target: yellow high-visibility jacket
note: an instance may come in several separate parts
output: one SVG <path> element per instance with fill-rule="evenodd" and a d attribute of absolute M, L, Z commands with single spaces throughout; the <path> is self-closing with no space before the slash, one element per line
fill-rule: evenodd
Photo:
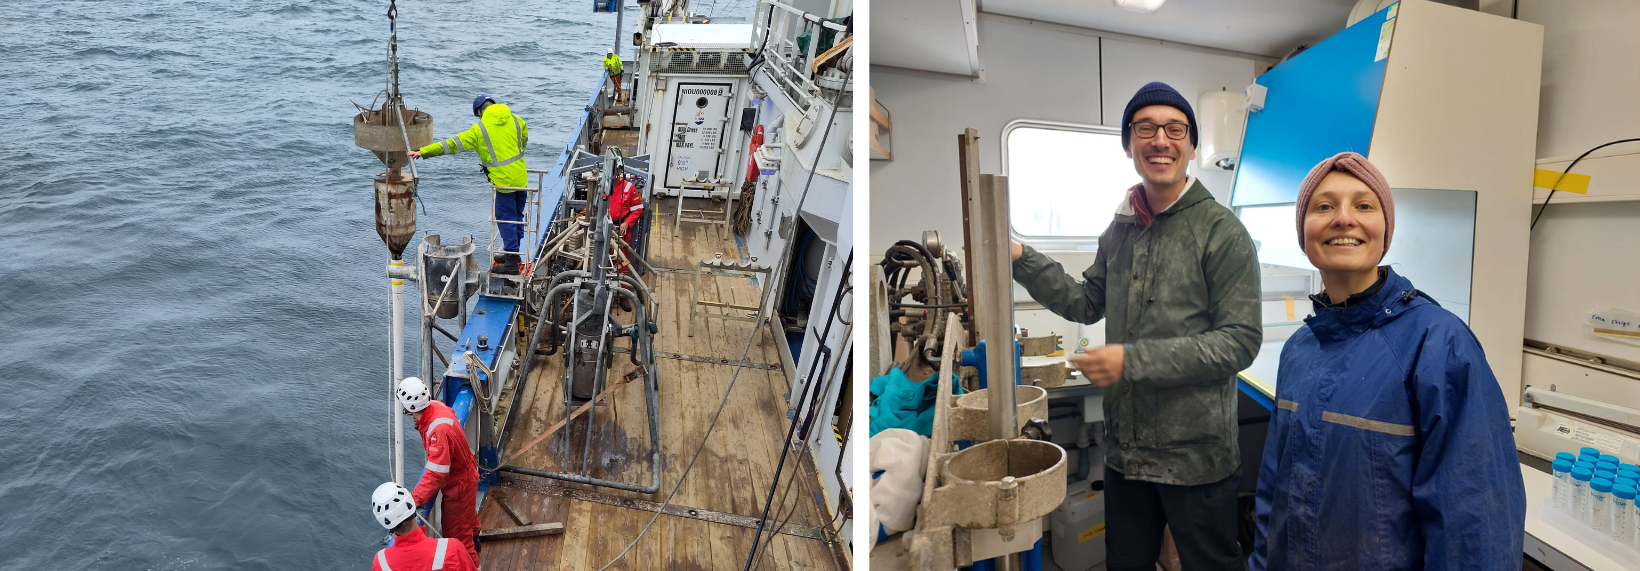
<path fill-rule="evenodd" d="M 424 157 L 432 157 L 472 150 L 478 153 L 481 165 L 486 167 L 489 179 L 497 186 L 520 187 L 527 186 L 528 176 L 526 163 L 523 157 L 523 150 L 528 140 L 528 127 L 524 120 L 512 114 L 508 106 L 501 104 L 492 104 L 484 110 L 481 120 L 455 137 L 423 147 L 420 151 Z"/>
<path fill-rule="evenodd" d="M 603 67 L 610 76 L 621 74 L 623 70 L 622 60 L 618 54 L 610 54 L 603 59 Z"/>

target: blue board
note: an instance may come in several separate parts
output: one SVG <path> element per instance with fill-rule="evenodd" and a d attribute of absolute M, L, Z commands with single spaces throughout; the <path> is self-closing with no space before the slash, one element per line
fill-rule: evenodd
<path fill-rule="evenodd" d="M 1272 397 L 1266 394 L 1243 378 L 1238 377 L 1237 382 L 1238 389 L 1260 405 L 1267 411 L 1273 411 L 1274 407 L 1274 401 Z"/>
<path fill-rule="evenodd" d="M 1265 108 L 1249 115 L 1230 205 L 1245 206 L 1292 203 L 1308 171 L 1324 159 L 1346 150 L 1368 155 L 1387 59 L 1377 59 L 1381 32 L 1390 14 L 1399 9 L 1397 3 L 1356 23 L 1260 76 L 1255 82 L 1267 88 Z"/>
<path fill-rule="evenodd" d="M 467 367 L 462 355 L 467 351 L 473 351 L 486 367 L 494 369 L 501 344 L 505 341 L 508 328 L 516 315 L 518 304 L 516 300 L 486 296 L 479 296 L 458 341 L 451 351 L 449 375 L 445 378 L 442 400 L 451 405 L 461 388 L 468 385 L 468 380 L 454 375 L 467 375 Z M 479 350 L 477 340 L 479 336 L 487 336 L 487 349 Z"/>

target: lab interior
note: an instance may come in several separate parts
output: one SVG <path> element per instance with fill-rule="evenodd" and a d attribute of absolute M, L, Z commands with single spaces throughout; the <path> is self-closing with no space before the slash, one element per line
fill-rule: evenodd
<path fill-rule="evenodd" d="M 1107 476 L 1107 457 L 1140 458 L 1104 448 L 1112 386 L 1098 387 L 1067 361 L 1107 346 L 1106 320 L 1085 325 L 1057 315 L 1015 278 L 1010 241 L 1046 256 L 1077 281 L 1099 257 L 1099 237 L 1128 209 L 1126 193 L 1142 179 L 1122 145 L 1125 106 L 1153 81 L 1172 87 L 1194 111 L 1188 176 L 1241 223 L 1256 249 L 1260 342 L 1250 363 L 1223 381 L 1234 385 L 1233 448 L 1239 455 L 1234 531 L 1240 559 L 1224 568 L 1360 568 L 1390 561 L 1340 538 L 1372 536 L 1327 486 L 1374 484 L 1363 472 L 1404 470 L 1421 474 L 1377 516 L 1409 530 L 1397 538 L 1417 542 L 1403 568 L 1441 568 L 1439 551 L 1506 550 L 1500 568 L 1640 571 L 1633 486 L 1640 455 L 1640 114 L 1640 3 L 1624 0 L 1090 0 L 919 0 L 873 3 L 870 8 L 870 312 L 872 569 L 1116 569 L 1133 562 L 1108 560 L 1106 539 L 1155 522 L 1136 515 Z M 1513 442 L 1502 469 L 1466 475 L 1491 487 L 1496 505 L 1429 508 L 1431 462 L 1463 463 L 1464 452 L 1418 456 L 1436 440 L 1429 423 L 1410 422 L 1400 437 L 1394 422 L 1333 415 L 1358 403 L 1313 404 L 1279 398 L 1282 371 L 1317 373 L 1281 364 L 1284 345 L 1315 346 L 1306 320 L 1335 308 L 1316 306 L 1324 279 L 1295 236 L 1296 203 L 1312 166 L 1345 151 L 1360 153 L 1381 175 L 1394 199 L 1393 244 L 1380 263 L 1418 290 L 1405 296 L 1457 316 L 1472 369 L 1488 369 L 1502 397 L 1476 386 L 1437 405 L 1407 377 L 1331 379 L 1341 387 L 1377 381 L 1412 408 L 1440 406 L 1498 420 L 1471 441 Z M 1273 470 L 1262 462 L 1305 445 L 1284 442 L 1277 454 L 1265 454 L 1278 432 L 1309 438 L 1341 417 L 1378 442 L 1408 436 L 1411 466 L 1385 467 L 1394 458 L 1340 458 L 1362 450 L 1309 451 L 1307 476 Z M 1273 479 L 1306 477 L 1320 504 L 1272 500 L 1274 517 L 1259 506 L 1261 468 Z M 1465 513 L 1499 513 L 1504 534 L 1482 541 L 1460 530 L 1432 531 L 1432 521 Z M 1166 527 L 1151 568 L 1184 569 L 1202 541 Z M 1126 421 L 1166 427 L 1191 419 L 1141 418 Z M 907 428 L 922 438 L 886 440 L 881 435 Z M 1344 360 L 1333 375 L 1375 365 Z M 1008 378 L 1014 394 L 991 388 Z"/>

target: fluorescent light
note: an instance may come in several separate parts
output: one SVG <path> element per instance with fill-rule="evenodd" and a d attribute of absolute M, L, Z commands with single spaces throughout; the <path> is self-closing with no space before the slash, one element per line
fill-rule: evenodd
<path fill-rule="evenodd" d="M 1166 0 L 1112 0 L 1114 4 L 1118 7 L 1129 11 L 1148 14 L 1157 11 Z"/>

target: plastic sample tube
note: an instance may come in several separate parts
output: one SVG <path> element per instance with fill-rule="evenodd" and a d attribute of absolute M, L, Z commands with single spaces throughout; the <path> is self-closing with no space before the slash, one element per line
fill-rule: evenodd
<path fill-rule="evenodd" d="M 1571 471 L 1572 479 L 1572 514 L 1579 523 L 1588 524 L 1589 520 L 1589 485 L 1593 475 L 1591 471 L 1585 468 L 1575 468 Z"/>
<path fill-rule="evenodd" d="M 1552 503 L 1554 509 L 1564 512 L 1569 512 L 1571 500 L 1571 463 L 1564 459 L 1558 459 L 1553 462 Z"/>
<path fill-rule="evenodd" d="M 1611 526 L 1612 514 L 1612 481 L 1605 479 L 1593 479 L 1590 484 L 1590 515 L 1589 522 L 1592 529 L 1597 532 L 1604 533 L 1608 532 Z"/>
<path fill-rule="evenodd" d="M 1634 538 L 1634 529 L 1635 510 L 1634 503 L 1637 489 L 1631 485 L 1618 485 L 1613 488 L 1611 538 L 1621 544 L 1632 547 Z"/>

